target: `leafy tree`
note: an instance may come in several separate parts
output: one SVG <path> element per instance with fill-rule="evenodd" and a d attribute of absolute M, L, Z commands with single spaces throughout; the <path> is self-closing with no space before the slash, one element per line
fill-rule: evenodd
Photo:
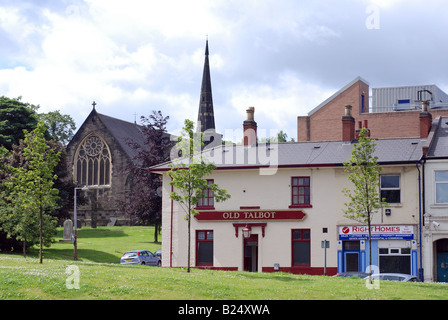
<path fill-rule="evenodd" d="M 186 118 L 181 136 L 178 138 L 177 147 L 181 151 L 182 158 L 173 160 L 168 174 L 172 179 L 170 183 L 174 188 L 173 192 L 170 194 L 170 198 L 179 203 L 186 213 L 185 218 L 188 224 L 188 253 L 187 272 L 190 272 L 191 232 L 191 222 L 192 216 L 198 214 L 195 206 L 200 197 L 204 197 L 203 191 L 210 189 L 214 196 L 215 201 L 219 202 L 227 200 L 230 196 L 225 189 L 221 189 L 216 183 L 208 184 L 204 177 L 211 174 L 216 167 L 203 158 L 201 151 L 203 144 L 202 137 L 202 133 L 195 133 L 194 128 L 194 123 Z"/>
<path fill-rule="evenodd" d="M 54 182 L 57 177 L 54 173 L 54 169 L 58 163 L 59 159 L 59 154 L 49 147 L 46 142 L 45 135 L 46 128 L 41 120 L 34 131 L 30 133 L 25 130 L 25 137 L 24 142 L 26 146 L 23 153 L 25 160 L 24 165 L 17 167 L 9 167 L 11 171 L 11 178 L 5 183 L 8 189 L 2 198 L 1 223 L 3 230 L 7 232 L 9 237 L 14 236 L 16 239 L 24 241 L 24 251 L 27 241 L 34 242 L 37 237 L 39 240 L 40 248 L 39 252 L 40 264 L 43 260 L 43 245 L 48 246 L 52 241 L 55 231 L 56 223 L 55 219 L 45 213 L 52 210 L 57 206 L 58 195 L 58 191 L 54 186 Z"/>
<path fill-rule="evenodd" d="M 3 96 L 0 99 L 0 145 L 3 145 L 6 149 L 11 150 L 13 145 L 17 145 L 20 140 L 24 138 L 23 130 L 33 131 L 36 126 L 38 121 L 38 117 L 36 110 L 40 107 L 21 102 L 21 97 L 15 99 L 11 99 Z"/>
<path fill-rule="evenodd" d="M 161 197 L 158 193 L 162 184 L 159 176 L 148 171 L 148 168 L 166 161 L 169 159 L 169 148 L 172 144 L 170 137 L 166 130 L 166 124 L 170 117 L 164 117 L 160 111 L 153 111 L 151 115 L 147 118 L 142 116 L 141 120 L 143 124 L 141 135 L 141 143 L 133 139 L 127 139 L 128 146 L 134 150 L 135 155 L 131 160 L 124 170 L 128 174 L 129 178 L 130 190 L 126 192 L 124 200 L 117 200 L 117 204 L 126 214 L 136 217 L 142 224 L 155 223 L 155 229 L 154 242 L 158 242 L 158 234 L 160 229 L 161 219 L 162 201 Z"/>
<path fill-rule="evenodd" d="M 56 142 L 59 142 L 66 146 L 72 138 L 74 134 L 74 130 L 76 130 L 76 126 L 74 120 L 68 115 L 62 115 L 59 110 L 55 110 L 57 111 L 52 111 L 45 114 L 40 114 L 40 119 L 42 119 L 47 127 L 50 138 Z"/>
<path fill-rule="evenodd" d="M 360 131 L 358 143 L 354 144 L 352 151 L 351 157 L 348 162 L 344 163 L 345 172 L 348 172 L 348 178 L 354 185 L 354 190 L 343 188 L 343 194 L 349 198 L 349 202 L 345 204 L 346 208 L 343 212 L 345 217 L 367 225 L 368 229 L 369 253 L 369 269 L 371 264 L 371 224 L 374 213 L 378 211 L 383 206 L 387 206 L 387 203 L 381 201 L 379 191 L 379 175 L 382 169 L 377 162 L 377 157 L 373 155 L 376 147 L 376 142 L 367 135 L 368 130 L 364 128 Z"/>

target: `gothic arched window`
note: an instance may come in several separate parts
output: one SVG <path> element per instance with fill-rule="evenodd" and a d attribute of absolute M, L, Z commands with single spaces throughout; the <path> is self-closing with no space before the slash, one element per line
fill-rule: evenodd
<path fill-rule="evenodd" d="M 111 185 L 111 157 L 109 149 L 105 141 L 95 134 L 91 134 L 83 140 L 76 153 L 75 158 L 74 173 L 75 183 L 82 186 L 95 185 Z"/>

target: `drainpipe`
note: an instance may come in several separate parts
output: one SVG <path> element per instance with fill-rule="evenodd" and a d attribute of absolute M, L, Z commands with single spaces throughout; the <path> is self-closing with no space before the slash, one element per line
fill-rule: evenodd
<path fill-rule="evenodd" d="M 419 193 L 418 191 L 419 197 L 419 252 L 420 250 L 419 259 L 420 264 L 419 273 L 419 279 L 422 283 L 424 280 L 424 271 L 422 261 L 422 254 L 423 256 L 422 249 L 422 203 L 421 182 L 421 174 L 420 170 L 419 165 L 421 161 L 417 161 L 419 162 L 416 162 L 416 167 L 418 171 L 418 185 Z M 422 168 L 424 168 L 424 163 L 422 163 Z"/>

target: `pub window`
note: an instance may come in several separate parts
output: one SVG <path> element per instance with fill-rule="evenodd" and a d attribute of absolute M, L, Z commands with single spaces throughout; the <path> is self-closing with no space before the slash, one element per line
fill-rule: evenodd
<path fill-rule="evenodd" d="M 310 177 L 292 177 L 291 184 L 291 189 L 292 194 L 291 205 L 293 207 L 304 207 L 310 206 Z"/>
<path fill-rule="evenodd" d="M 81 144 L 78 149 L 75 158 L 74 173 L 75 183 L 82 186 L 97 185 L 111 185 L 111 157 L 109 149 L 106 143 L 99 136 L 92 134 L 87 137 Z"/>
<path fill-rule="evenodd" d="M 211 230 L 196 230 L 196 266 L 213 266 L 213 246 L 214 232 Z"/>
<path fill-rule="evenodd" d="M 448 171 L 435 171 L 435 189 L 436 203 L 441 204 L 447 204 L 448 202 Z"/>
<path fill-rule="evenodd" d="M 214 206 L 214 195 L 210 187 L 209 187 L 205 190 L 203 190 L 203 197 L 198 197 L 197 209 L 198 208 L 213 208 Z M 214 180 L 210 179 L 211 180 L 207 180 L 207 184 L 210 185 L 214 183 Z"/>
<path fill-rule="evenodd" d="M 388 203 L 400 203 L 401 201 L 400 179 L 400 175 L 382 175 L 381 174 L 380 179 L 381 199 Z"/>
<path fill-rule="evenodd" d="M 292 266 L 310 266 L 310 229 L 292 229 Z"/>

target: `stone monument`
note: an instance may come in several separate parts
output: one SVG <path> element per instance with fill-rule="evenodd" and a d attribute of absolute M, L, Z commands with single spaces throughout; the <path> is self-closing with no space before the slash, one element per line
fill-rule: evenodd
<path fill-rule="evenodd" d="M 63 239 L 59 241 L 63 242 L 71 242 L 71 237 L 73 233 L 73 224 L 72 220 L 68 219 L 64 221 L 63 238 Z"/>

